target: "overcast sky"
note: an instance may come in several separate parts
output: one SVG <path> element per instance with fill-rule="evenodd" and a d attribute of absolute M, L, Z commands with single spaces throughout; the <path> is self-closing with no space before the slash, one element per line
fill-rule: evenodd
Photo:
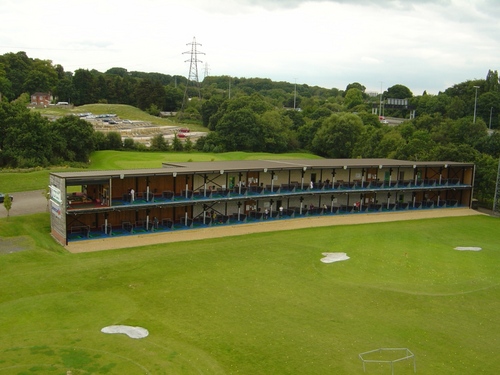
<path fill-rule="evenodd" d="M 367 91 L 378 92 L 396 84 L 406 85 L 416 96 L 425 91 L 435 94 L 457 83 L 475 79 L 484 79 L 489 69 L 500 70 L 500 0 L 224 0 L 0 0 L 0 54 L 24 51 L 32 58 L 47 59 L 69 71 L 80 69 L 94 69 L 103 72 L 113 67 L 121 67 L 131 71 L 158 72 L 166 74 L 188 76 L 191 44 L 195 37 L 199 54 L 198 76 L 201 81 L 207 75 L 229 75 L 235 77 L 259 77 L 344 90 L 348 83 L 358 82 L 367 87 Z"/>

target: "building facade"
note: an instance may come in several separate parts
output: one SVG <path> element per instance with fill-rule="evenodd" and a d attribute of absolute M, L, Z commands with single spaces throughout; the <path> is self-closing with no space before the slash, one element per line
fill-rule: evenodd
<path fill-rule="evenodd" d="M 50 92 L 35 92 L 35 93 L 31 95 L 31 103 L 32 105 L 41 106 L 47 106 L 51 104 L 53 99 L 53 98 Z"/>
<path fill-rule="evenodd" d="M 415 162 L 386 159 L 317 159 L 313 160 L 273 160 L 164 163 L 162 168 L 152 169 L 110 171 L 56 172 L 50 174 L 51 234 L 62 245 L 72 241 L 123 235 L 131 235 L 157 231 L 168 231 L 270 220 L 304 217 L 314 215 L 334 215 L 428 209 L 445 209 L 455 207 L 470 207 L 473 193 L 475 166 L 470 163 L 444 162 Z"/>

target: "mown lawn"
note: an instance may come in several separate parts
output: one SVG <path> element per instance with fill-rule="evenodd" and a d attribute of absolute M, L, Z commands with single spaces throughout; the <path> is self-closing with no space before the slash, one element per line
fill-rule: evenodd
<path fill-rule="evenodd" d="M 78 374 L 364 374 L 358 353 L 382 347 L 408 347 L 416 356 L 417 374 L 497 374 L 500 367 L 500 321 L 497 316 L 500 306 L 500 235 L 497 218 L 482 216 L 318 228 L 250 235 L 81 254 L 69 254 L 50 239 L 48 214 L 0 219 L 0 242 L 19 236 L 27 251 L 0 254 L 0 374 L 66 374 L 67 369 Z M 101 328 L 114 324 L 140 326 L 149 330 L 149 336 L 143 340 L 101 333 Z M 346 252 L 350 260 L 326 265 L 320 261 L 323 252 Z M 411 361 L 395 364 L 395 374 L 414 374 Z M 366 374 L 391 374 L 388 366 L 368 364 Z M 477 252 L 453 250 L 457 246 L 478 246 L 484 250 Z"/>
<path fill-rule="evenodd" d="M 105 170 L 122 169 L 161 168 L 163 162 L 187 162 L 241 160 L 276 159 L 316 159 L 320 157 L 306 153 L 272 154 L 266 153 L 228 152 L 230 153 L 211 153 L 191 152 L 193 153 L 147 152 L 144 153 L 132 152 L 101 151 L 93 154 L 91 161 L 91 169 Z"/>

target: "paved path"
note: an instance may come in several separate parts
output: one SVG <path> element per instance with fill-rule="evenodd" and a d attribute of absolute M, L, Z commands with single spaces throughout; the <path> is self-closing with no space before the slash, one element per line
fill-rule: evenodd
<path fill-rule="evenodd" d="M 43 194 L 44 190 L 35 190 L 37 191 L 32 191 L 12 193 L 11 194 L 14 198 L 12 203 L 12 207 L 9 214 L 11 216 L 17 216 L 36 213 L 47 212 L 47 201 Z M 0 218 L 4 218 L 7 217 L 7 211 L 2 203 L 0 203 Z"/>

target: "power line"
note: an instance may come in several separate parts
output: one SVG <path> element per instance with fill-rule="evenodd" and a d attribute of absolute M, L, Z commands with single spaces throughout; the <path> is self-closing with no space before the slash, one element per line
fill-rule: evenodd
<path fill-rule="evenodd" d="M 202 63 L 204 61 L 199 60 L 197 56 L 201 54 L 204 55 L 205 53 L 198 51 L 198 46 L 201 46 L 201 44 L 196 42 L 196 38 L 193 36 L 193 42 L 185 44 L 192 47 L 190 51 L 183 52 L 183 54 L 190 54 L 190 59 L 184 62 L 190 62 L 190 67 L 184 95 L 183 101 L 181 109 L 181 112 L 183 112 L 186 102 L 188 98 L 188 92 L 189 84 L 193 83 L 197 89 L 199 98 L 201 99 L 201 89 L 199 80 L 198 75 L 198 63 Z"/>

